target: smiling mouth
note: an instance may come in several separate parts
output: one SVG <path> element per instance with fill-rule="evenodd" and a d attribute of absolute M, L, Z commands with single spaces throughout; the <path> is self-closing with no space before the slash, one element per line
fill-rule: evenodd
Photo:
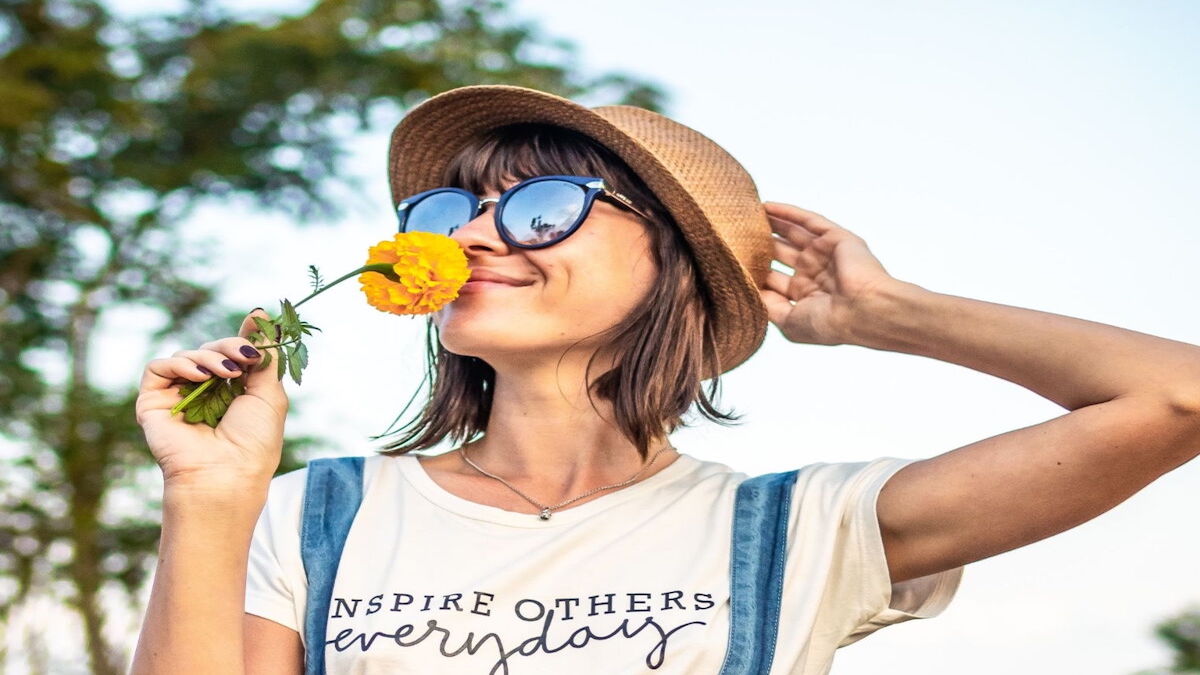
<path fill-rule="evenodd" d="M 489 288 L 505 288 L 503 287 L 514 288 L 523 287 L 524 285 L 515 284 L 485 280 L 469 280 L 461 287 L 460 292 L 467 290 L 481 290 Z"/>

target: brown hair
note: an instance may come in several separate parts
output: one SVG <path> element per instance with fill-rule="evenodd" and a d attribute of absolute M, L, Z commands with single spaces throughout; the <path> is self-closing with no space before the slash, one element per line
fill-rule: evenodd
<path fill-rule="evenodd" d="M 685 425 L 683 415 L 695 404 L 703 416 L 720 424 L 740 420 L 740 416 L 716 410 L 711 401 L 720 395 L 719 376 L 711 378 L 707 395 L 701 385 L 705 372 L 721 372 L 711 320 L 712 304 L 692 254 L 672 216 L 637 175 L 617 155 L 590 138 L 572 130 L 545 124 L 521 123 L 496 128 L 472 140 L 449 164 L 443 176 L 445 186 L 460 187 L 475 193 L 503 189 L 505 182 L 552 174 L 597 176 L 653 218 L 647 229 L 660 276 L 643 303 L 620 322 L 600 335 L 616 357 L 615 366 L 592 381 L 590 370 L 600 351 L 592 355 L 586 370 L 588 396 L 595 410 L 593 393 L 612 403 L 616 423 L 645 460 L 651 442 Z M 427 321 L 425 382 L 432 382 L 430 395 L 419 416 L 394 432 L 390 426 L 385 435 L 399 435 L 380 454 L 395 455 L 435 446 L 448 436 L 455 445 L 475 438 L 487 428 L 496 371 L 480 358 L 455 354 L 442 348 L 435 323 Z M 421 391 L 419 387 L 391 427 L 403 416 Z"/>

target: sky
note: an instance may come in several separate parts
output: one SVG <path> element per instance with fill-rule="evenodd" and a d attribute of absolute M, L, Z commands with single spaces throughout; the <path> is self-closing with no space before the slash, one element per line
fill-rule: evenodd
<path fill-rule="evenodd" d="M 579 45 L 580 66 L 594 73 L 619 70 L 657 82 L 669 95 L 668 115 L 719 142 L 750 170 L 763 198 L 815 210 L 860 236 L 891 275 L 933 291 L 1083 318 L 1193 344 L 1200 342 L 1197 306 L 1200 196 L 1200 4 L 1192 2 L 711 2 L 516 0 L 512 14 Z M 893 674 L 1124 673 L 1167 663 L 1168 652 L 1152 636 L 1152 624 L 1200 601 L 1200 547 L 1192 517 L 1200 505 L 1200 464 L 1194 461 L 1168 474 L 1107 514 L 1050 539 L 967 566 L 961 588 L 942 616 L 887 628 L 837 653 L 835 675 L 887 672 Z M 724 377 L 721 403 L 746 414 L 743 424 L 729 429 L 706 423 L 673 436 L 679 450 L 753 474 L 791 469 L 813 462 L 865 461 L 880 456 L 923 458 L 1067 413 L 1064 409 L 1011 382 L 933 359 L 846 345 L 831 347 L 789 343 L 774 327 L 753 359 Z M 373 313 L 348 285 L 311 305 L 305 319 L 321 327 L 289 427 L 334 439 L 325 454 L 370 454 L 377 445 L 367 437 L 384 429 L 421 378 L 422 322 Z M 356 266 L 367 246 L 393 232 L 385 177 L 386 130 L 354 140 L 352 167 L 363 176 L 362 203 L 342 222 L 297 230 L 287 219 L 233 206 L 203 208 L 189 225 L 199 241 L 227 242 L 210 272 L 230 304 L 252 307 L 306 289 L 305 267 L 315 262 L 331 277 Z M 108 355 L 98 377 L 114 386 L 135 381 L 146 355 L 135 349 L 156 326 L 133 311 L 113 315 L 99 353 Z M 145 0 L 111 2 L 121 11 L 145 11 Z"/>

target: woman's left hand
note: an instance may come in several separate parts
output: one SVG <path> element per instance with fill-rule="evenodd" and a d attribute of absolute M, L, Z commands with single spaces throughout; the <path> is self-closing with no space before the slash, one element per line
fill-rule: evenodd
<path fill-rule="evenodd" d="M 771 269 L 765 289 L 759 289 L 770 319 L 791 342 L 835 345 L 846 343 L 862 299 L 881 285 L 896 282 L 869 251 L 864 240 L 817 213 L 784 203 L 764 202 L 772 230 L 779 236 L 774 238 L 774 258 L 795 271 L 790 275 Z"/>

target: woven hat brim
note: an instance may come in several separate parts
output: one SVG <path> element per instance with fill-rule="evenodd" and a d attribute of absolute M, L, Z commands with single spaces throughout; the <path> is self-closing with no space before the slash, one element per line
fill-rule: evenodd
<path fill-rule="evenodd" d="M 389 152 L 389 177 L 393 203 L 419 192 L 441 186 L 444 171 L 450 160 L 477 134 L 496 127 L 519 122 L 549 123 L 585 134 L 616 153 L 645 182 L 675 219 L 692 251 L 715 307 L 713 326 L 723 373 L 737 367 L 756 351 L 764 339 L 768 321 L 758 288 L 764 284 L 772 255 L 769 224 L 753 183 L 742 167 L 717 144 L 692 129 L 653 112 L 630 106 L 608 106 L 591 109 L 559 96 L 527 88 L 504 85 L 481 85 L 458 88 L 432 97 L 411 110 L 393 130 Z M 663 155 L 676 149 L 704 153 L 705 161 L 688 163 L 678 174 L 669 167 L 681 163 Z M 705 209 L 737 213 L 737 217 L 724 217 L 720 236 Z M 742 251 L 746 265 L 741 264 L 731 245 Z M 693 194 L 703 195 L 704 204 L 699 204 Z"/>

